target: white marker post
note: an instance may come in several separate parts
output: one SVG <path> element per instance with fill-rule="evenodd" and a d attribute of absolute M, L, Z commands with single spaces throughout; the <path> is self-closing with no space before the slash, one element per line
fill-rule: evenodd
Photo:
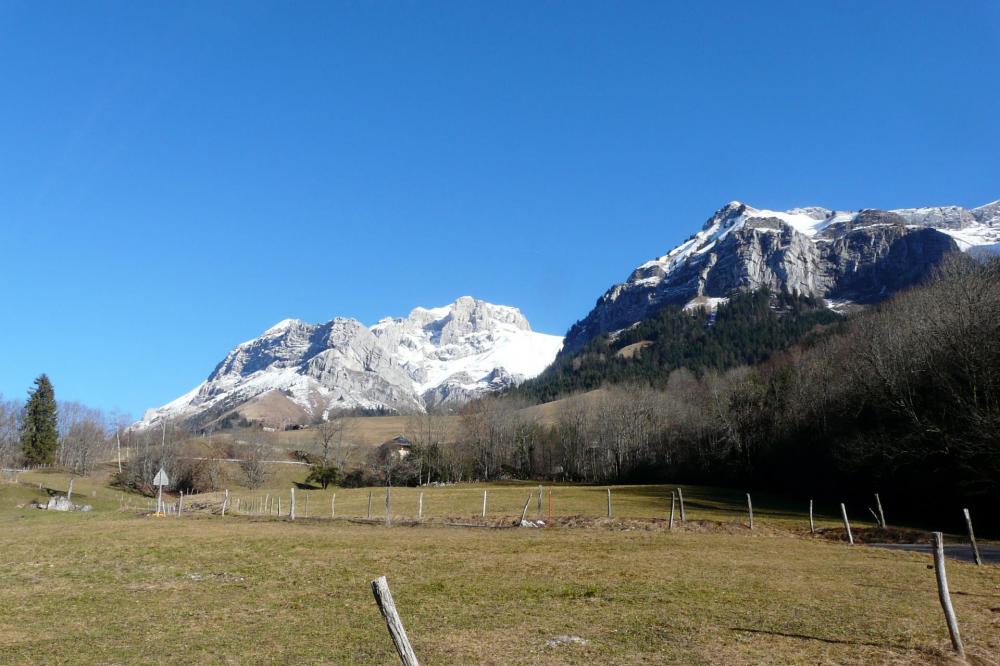
<path fill-rule="evenodd" d="M 164 486 L 169 484 L 169 480 L 165 470 L 161 467 L 155 476 L 153 482 L 154 486 L 158 486 L 158 491 L 156 516 L 161 517 L 164 515 L 163 510 L 162 490 Z"/>
<path fill-rule="evenodd" d="M 845 504 L 841 502 L 840 506 L 841 508 L 843 521 L 849 545 L 853 545 L 854 543 L 853 537 L 851 529 L 846 510 Z"/>

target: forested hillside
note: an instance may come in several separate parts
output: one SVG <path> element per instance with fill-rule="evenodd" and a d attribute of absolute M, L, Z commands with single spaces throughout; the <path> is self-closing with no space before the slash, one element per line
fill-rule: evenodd
<path fill-rule="evenodd" d="M 470 405 L 463 417 L 462 437 L 455 454 L 479 478 L 544 476 L 596 482 L 641 480 L 699 482 L 870 502 L 873 491 L 892 498 L 897 514 L 943 512 L 946 520 L 958 520 L 957 507 L 968 506 L 983 517 L 999 518 L 1000 494 L 1000 258 L 983 264 L 958 254 L 944 263 L 933 281 L 907 291 L 782 352 L 772 352 L 829 318 L 804 300 L 780 295 L 777 310 L 760 294 L 737 297 L 710 325 L 705 315 L 669 311 L 613 341 L 605 339 L 589 347 L 583 359 L 561 358 L 556 381 L 550 375 L 524 393 L 538 395 L 573 385 L 573 361 L 584 374 L 577 386 L 588 387 L 605 378 L 637 378 L 553 403 L 547 424 L 525 418 L 515 397 L 485 399 Z M 654 342 L 636 360 L 617 359 L 614 354 L 639 339 Z"/>
<path fill-rule="evenodd" d="M 595 389 L 607 383 L 635 382 L 657 387 L 665 386 L 671 370 L 684 367 L 698 372 L 707 369 L 722 370 L 743 365 L 754 365 L 797 342 L 808 332 L 821 330 L 843 319 L 826 307 L 822 299 L 762 289 L 754 292 L 740 292 L 713 311 L 707 308 L 684 309 L 674 305 L 666 306 L 655 315 L 617 334 L 604 334 L 592 340 L 577 352 L 562 352 L 546 371 L 511 392 L 518 397 L 534 402 L 546 402 L 574 392 Z"/>

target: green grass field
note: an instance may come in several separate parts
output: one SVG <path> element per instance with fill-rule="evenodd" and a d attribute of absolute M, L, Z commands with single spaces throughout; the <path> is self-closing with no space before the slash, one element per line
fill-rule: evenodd
<path fill-rule="evenodd" d="M 614 487 L 614 520 L 607 521 L 605 488 L 556 486 L 551 493 L 556 526 L 548 529 L 485 529 L 449 527 L 448 522 L 511 524 L 534 485 L 489 485 L 487 521 L 481 520 L 482 486 L 424 488 L 426 522 L 413 526 L 419 489 L 393 489 L 394 527 L 329 518 L 331 491 L 297 491 L 299 520 L 215 514 L 217 495 L 190 498 L 206 508 L 179 518 L 152 518 L 140 510 L 119 511 L 121 495 L 98 479 L 74 482 L 74 496 L 95 506 L 92 513 L 57 514 L 17 506 L 67 486 L 65 475 L 23 474 L 20 485 L 0 484 L 0 663 L 134 664 L 138 663 L 233 664 L 278 663 L 395 664 L 393 647 L 369 589 L 370 580 L 386 574 L 415 649 L 423 664 L 702 663 L 949 663 L 949 643 L 928 557 L 858 546 L 809 535 L 805 516 L 785 500 L 754 496 L 756 531 L 748 531 L 742 493 L 684 486 L 688 523 L 670 532 L 662 522 L 669 508 L 669 489 L 661 486 Z M 1000 653 L 1000 568 L 948 561 L 949 579 L 965 642 L 973 663 L 997 663 Z M 365 517 L 369 490 L 337 490 L 338 517 Z M 232 487 L 231 503 L 281 491 L 287 502 L 289 474 L 261 492 Z M 833 535 L 840 526 L 834 515 L 823 515 L 817 525 Z M 545 645 L 559 635 L 580 636 L 587 644 Z M 373 489 L 375 516 L 384 518 L 384 489 Z M 307 496 L 310 519 L 303 519 Z"/>

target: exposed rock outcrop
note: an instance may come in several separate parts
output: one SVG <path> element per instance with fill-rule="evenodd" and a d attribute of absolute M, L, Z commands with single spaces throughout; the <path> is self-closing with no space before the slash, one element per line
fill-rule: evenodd
<path fill-rule="evenodd" d="M 755 290 L 763 287 L 859 303 L 873 302 L 924 278 L 946 253 L 961 250 L 975 253 L 1000 251 L 1000 201 L 970 210 L 955 206 L 887 211 L 867 209 L 856 212 L 841 212 L 815 207 L 780 212 L 755 209 L 740 202 L 731 202 L 716 212 L 697 233 L 665 255 L 640 265 L 624 283 L 612 286 L 597 302 L 593 310 L 568 331 L 563 350 L 573 351 L 600 334 L 624 329 L 669 304 L 685 305 L 692 302 L 723 298 L 739 290 Z"/>
<path fill-rule="evenodd" d="M 140 425 L 149 427 L 165 417 L 200 427 L 240 407 L 252 418 L 277 424 L 322 418 L 332 410 L 361 408 L 389 410 L 402 413 L 419 412 L 431 407 L 456 406 L 482 394 L 501 389 L 538 374 L 552 361 L 562 344 L 562 338 L 532 331 L 527 319 L 515 308 L 497 305 L 465 296 L 442 308 L 416 308 L 405 318 L 385 318 L 370 328 L 353 319 L 337 318 L 321 325 L 290 319 L 278 323 L 259 336 L 232 349 L 203 383 L 184 396 L 160 408 L 148 411 Z"/>

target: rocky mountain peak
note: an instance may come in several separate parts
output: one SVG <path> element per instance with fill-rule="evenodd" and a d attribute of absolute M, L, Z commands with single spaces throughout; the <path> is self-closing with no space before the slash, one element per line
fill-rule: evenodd
<path fill-rule="evenodd" d="M 268 418 L 263 406 L 286 415 L 298 412 L 300 421 L 314 420 L 336 409 L 383 408 L 401 412 L 417 412 L 444 404 L 459 404 L 484 393 L 497 390 L 538 374 L 552 361 L 562 344 L 562 338 L 534 332 L 519 310 L 465 296 L 440 308 L 414 308 L 406 318 L 384 318 L 370 328 L 355 319 L 337 317 L 323 324 L 310 324 L 294 319 L 283 320 L 254 339 L 236 346 L 200 386 L 169 404 L 147 412 L 141 424 L 150 425 L 162 418 L 180 418 L 200 426 L 244 405 L 251 405 L 255 418 Z"/>
<path fill-rule="evenodd" d="M 778 211 L 754 208 L 742 202 L 732 200 L 713 214 L 696 233 L 664 255 L 639 265 L 625 282 L 609 287 L 590 313 L 568 331 L 564 349 L 571 352 L 598 335 L 621 330 L 671 304 L 685 306 L 693 302 L 716 302 L 739 290 L 752 290 L 764 287 L 810 295 L 865 302 L 880 299 L 922 278 L 946 253 L 960 249 L 973 253 L 1000 252 L 1000 202 L 969 210 L 956 206 L 892 210 L 864 209 L 856 212 L 836 211 L 817 206 Z"/>

